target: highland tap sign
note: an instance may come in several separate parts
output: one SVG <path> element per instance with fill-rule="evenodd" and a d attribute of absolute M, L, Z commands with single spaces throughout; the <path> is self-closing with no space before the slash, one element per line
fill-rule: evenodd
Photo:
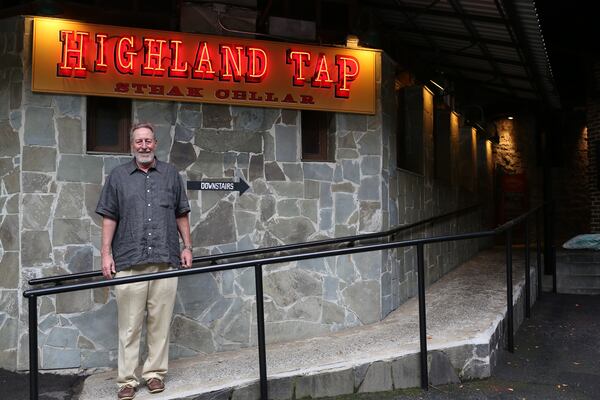
<path fill-rule="evenodd" d="M 43 92 L 122 97 L 190 102 L 200 102 L 284 108 L 308 109 L 367 114 L 375 114 L 375 72 L 377 51 L 342 47 L 329 47 L 187 33 L 148 30 L 91 24 L 68 20 L 35 17 L 34 22 L 32 91 Z"/>

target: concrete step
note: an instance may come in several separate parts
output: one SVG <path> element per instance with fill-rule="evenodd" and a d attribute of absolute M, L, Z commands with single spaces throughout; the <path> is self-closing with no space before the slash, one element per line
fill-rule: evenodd
<path fill-rule="evenodd" d="M 580 294 L 600 294 L 600 252 L 588 250 L 562 250 L 557 253 L 557 290 L 559 293 Z"/>
<path fill-rule="evenodd" d="M 418 305 L 416 299 L 411 299 L 378 323 L 354 328 L 315 338 L 287 343 L 267 344 L 267 365 L 269 380 L 269 399 L 299 399 L 305 397 L 316 398 L 362 392 L 376 392 L 409 387 L 418 387 L 420 383 Z M 436 385 L 462 380 L 489 377 L 495 365 L 498 350 L 504 346 L 506 305 L 504 251 L 494 249 L 482 253 L 445 276 L 427 289 L 427 323 L 429 376 L 431 384 Z M 163 393 L 151 395 L 142 387 L 135 399 L 242 400 L 259 400 L 257 348 L 249 348 L 233 352 L 225 352 L 172 361 L 166 382 L 167 388 Z M 85 380 L 80 400 L 114 399 L 116 395 L 115 370 L 91 375 Z M 523 317 L 523 291 L 524 275 L 521 267 L 523 263 L 515 255 L 514 264 L 515 331 Z"/>
<path fill-rule="evenodd" d="M 595 288 L 575 287 L 569 286 L 571 287 L 561 287 L 559 284 L 557 287 L 557 293 L 568 294 L 593 295 L 597 295 L 600 294 L 600 288 Z"/>
<path fill-rule="evenodd" d="M 600 275 L 582 274 L 575 274 L 567 275 L 557 274 L 557 293 L 576 294 L 600 294 Z"/>
<path fill-rule="evenodd" d="M 600 252 L 593 250 L 582 250 L 584 249 L 577 250 L 559 249 L 556 254 L 557 259 L 557 263 L 561 264 L 564 263 L 581 264 L 590 263 L 600 265 Z"/>
<path fill-rule="evenodd" d="M 559 287 L 574 287 L 596 289 L 600 289 L 600 276 L 592 275 L 569 275 L 567 276 L 561 276 L 558 282 Z"/>
<path fill-rule="evenodd" d="M 565 263 L 557 265 L 557 272 L 558 276 L 582 275 L 587 276 L 593 276 L 600 277 L 600 264 L 592 263 Z"/>

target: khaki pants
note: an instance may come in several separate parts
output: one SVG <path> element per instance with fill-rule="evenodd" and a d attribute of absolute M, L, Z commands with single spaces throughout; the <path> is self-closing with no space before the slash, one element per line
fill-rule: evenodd
<path fill-rule="evenodd" d="M 141 334 L 144 319 L 146 315 L 148 356 L 143 365 L 142 376 L 144 381 L 154 378 L 164 379 L 168 368 L 169 338 L 170 326 L 177 288 L 177 277 L 116 286 L 115 291 L 118 314 L 119 344 L 118 349 L 118 375 L 117 382 L 120 387 L 127 385 L 136 387 L 140 384 L 134 373 L 139 361 Z M 115 276 L 120 277 L 163 271 L 170 269 L 169 264 L 150 264 L 118 272 Z"/>

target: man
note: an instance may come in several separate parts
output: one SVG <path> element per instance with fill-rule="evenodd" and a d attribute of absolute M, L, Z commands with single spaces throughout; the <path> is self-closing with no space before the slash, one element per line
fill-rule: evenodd
<path fill-rule="evenodd" d="M 164 271 L 179 265 L 188 269 L 192 262 L 192 251 L 189 220 L 190 209 L 182 179 L 174 166 L 157 160 L 154 153 L 157 143 L 152 125 L 143 123 L 132 126 L 130 137 L 132 160 L 113 169 L 105 182 L 96 210 L 103 217 L 101 253 L 102 271 L 105 278 L 120 277 Z M 140 382 L 134 372 L 138 365 L 141 334 L 144 316 L 146 311 L 148 355 L 142 367 L 142 378 L 152 394 L 164 391 L 164 380 L 168 366 L 169 333 L 177 286 L 177 277 L 115 286 L 115 292 L 118 314 L 119 340 L 118 355 L 118 400 L 129 400 L 134 398 Z M 184 245 L 180 252 L 178 232 Z"/>

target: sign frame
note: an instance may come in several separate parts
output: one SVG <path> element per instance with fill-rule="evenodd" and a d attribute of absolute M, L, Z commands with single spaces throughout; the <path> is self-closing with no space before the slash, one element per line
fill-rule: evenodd
<path fill-rule="evenodd" d="M 121 97 L 136 99 L 158 100 L 328 111 L 374 115 L 376 111 L 377 97 L 378 56 L 382 51 L 375 49 L 323 46 L 232 37 L 92 24 L 77 21 L 44 17 L 33 17 L 32 72 L 32 91 L 36 92 Z M 124 73 L 116 63 L 132 67 Z M 185 69 L 186 76 L 171 76 L 172 71 L 180 73 Z M 206 71 L 214 73 L 212 79 Z M 192 77 L 198 71 L 198 77 Z"/>

